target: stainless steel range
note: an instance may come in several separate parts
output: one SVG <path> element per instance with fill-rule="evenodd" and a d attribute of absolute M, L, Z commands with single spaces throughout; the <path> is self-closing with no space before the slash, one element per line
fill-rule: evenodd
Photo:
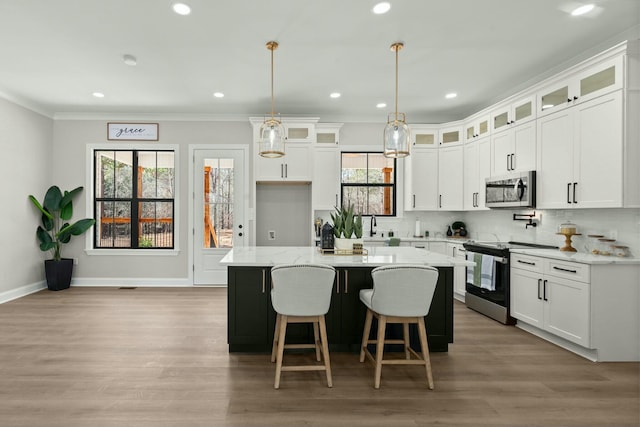
<path fill-rule="evenodd" d="M 511 241 L 507 242 L 478 242 L 470 241 L 463 244 L 467 252 L 467 259 L 476 262 L 477 268 L 467 267 L 466 293 L 465 300 L 467 306 L 472 309 L 488 316 L 504 324 L 515 324 L 515 319 L 510 316 L 510 250 L 518 248 L 541 249 L 557 249 L 556 246 L 543 245 L 531 243 Z"/>

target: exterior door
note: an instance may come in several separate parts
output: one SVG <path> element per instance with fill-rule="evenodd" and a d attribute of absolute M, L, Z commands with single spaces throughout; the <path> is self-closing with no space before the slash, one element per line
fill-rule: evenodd
<path fill-rule="evenodd" d="M 245 213 L 245 205 L 247 200 L 245 176 L 245 149 L 199 149 L 194 151 L 194 211 L 194 285 L 227 285 L 227 267 L 220 264 L 221 259 L 234 247 L 242 247 L 248 240 Z"/>

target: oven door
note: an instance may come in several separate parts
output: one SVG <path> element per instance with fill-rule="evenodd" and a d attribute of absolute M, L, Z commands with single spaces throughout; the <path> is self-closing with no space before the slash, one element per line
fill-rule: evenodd
<path fill-rule="evenodd" d="M 508 258 L 493 256 L 467 250 L 467 260 L 475 262 L 476 266 L 468 266 L 466 269 L 466 292 L 504 307 L 508 307 L 507 294 L 507 290 L 509 278 L 509 267 Z"/>

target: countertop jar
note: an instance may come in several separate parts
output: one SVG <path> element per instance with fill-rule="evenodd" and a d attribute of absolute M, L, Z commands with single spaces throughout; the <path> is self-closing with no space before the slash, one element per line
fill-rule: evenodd
<path fill-rule="evenodd" d="M 612 255 L 613 254 L 613 250 L 612 246 L 614 245 L 615 241 L 615 239 L 611 239 L 602 238 L 598 239 L 599 245 L 598 244 L 599 255 L 608 256 Z"/>
<path fill-rule="evenodd" d="M 558 231 L 561 234 L 569 235 L 573 235 L 577 233 L 577 228 L 575 224 L 568 222 L 567 222 L 560 225 Z"/>
<path fill-rule="evenodd" d="M 604 235 L 594 234 L 590 234 L 588 235 L 589 239 L 586 245 L 585 244 L 585 249 L 590 253 L 596 255 L 598 255 L 600 250 L 600 245 L 598 239 L 604 238 Z"/>

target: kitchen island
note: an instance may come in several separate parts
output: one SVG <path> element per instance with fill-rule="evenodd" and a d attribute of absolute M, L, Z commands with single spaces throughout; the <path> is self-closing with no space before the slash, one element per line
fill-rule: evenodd
<path fill-rule="evenodd" d="M 448 344 L 453 342 L 453 266 L 471 264 L 466 261 L 411 247 L 366 247 L 364 255 L 345 255 L 323 254 L 315 247 L 242 247 L 232 249 L 220 262 L 228 266 L 228 343 L 230 352 L 270 352 L 272 343 L 276 316 L 270 301 L 271 278 L 270 269 L 275 265 L 287 263 L 319 263 L 335 266 L 336 274 L 330 308 L 326 318 L 329 346 L 332 351 L 359 351 L 366 311 L 365 307 L 359 300 L 359 290 L 372 287 L 371 269 L 379 266 L 393 264 L 421 264 L 436 267 L 439 271 L 439 277 L 429 314 L 425 317 L 430 351 L 448 352 Z M 288 327 L 287 342 L 312 342 L 313 332 L 309 325 L 295 324 Z M 392 334 L 402 332 L 391 330 Z"/>

